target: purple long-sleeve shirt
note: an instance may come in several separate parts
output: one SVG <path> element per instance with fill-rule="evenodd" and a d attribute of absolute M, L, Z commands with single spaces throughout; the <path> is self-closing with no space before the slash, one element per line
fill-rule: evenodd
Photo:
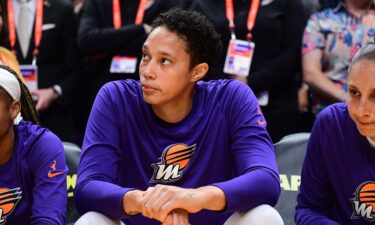
<path fill-rule="evenodd" d="M 21 121 L 21 123 L 14 127 L 15 137 L 14 149 L 10 160 L 4 164 L 0 166 L 0 224 L 11 225 L 61 225 L 65 224 L 67 202 L 66 179 L 66 174 L 67 170 L 64 151 L 62 143 L 53 133 L 46 129 L 40 127 L 29 122 Z"/>
<path fill-rule="evenodd" d="M 153 113 L 151 106 L 144 102 L 139 81 L 130 80 L 109 82 L 100 91 L 94 103 L 87 127 L 78 172 L 78 181 L 75 193 L 76 203 L 81 212 L 92 211 L 99 211 L 113 218 L 122 218 L 127 225 L 146 225 L 161 224 L 155 220 L 151 220 L 140 215 L 126 218 L 122 204 L 122 198 L 127 191 L 134 189 L 144 190 L 156 184 L 168 184 L 188 188 L 194 188 L 207 185 L 215 185 L 224 191 L 227 203 L 225 213 L 218 213 L 205 210 L 189 216 L 190 223 L 194 225 L 203 224 L 222 224 L 232 211 L 247 210 L 259 204 L 275 204 L 279 196 L 280 188 L 277 167 L 272 143 L 266 131 L 266 124 L 255 97 L 250 89 L 240 82 L 227 80 L 196 83 L 192 109 L 180 123 L 171 124 L 161 120 Z"/>
<path fill-rule="evenodd" d="M 345 225 L 354 224 L 358 225 L 369 224 L 374 224 L 375 216 L 375 148 L 373 148 L 365 137 L 360 134 L 355 124 L 349 115 L 346 103 L 338 103 L 327 108 L 320 113 L 314 126 L 310 138 L 302 172 L 301 186 L 297 201 L 296 214 L 296 223 L 299 225 L 335 225 L 340 224 Z"/>

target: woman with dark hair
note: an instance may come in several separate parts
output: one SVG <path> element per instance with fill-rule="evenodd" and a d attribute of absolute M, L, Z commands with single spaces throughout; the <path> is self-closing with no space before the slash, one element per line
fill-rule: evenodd
<path fill-rule="evenodd" d="M 375 43 L 373 42 L 361 48 L 354 57 L 348 72 L 348 95 L 346 101 L 329 106 L 320 113 L 314 125 L 311 135 L 302 172 L 301 189 L 297 199 L 298 203 L 296 210 L 296 224 L 301 225 L 313 225 L 317 224 L 324 225 L 353 224 L 357 225 L 368 224 L 373 224 L 375 216 L 374 204 L 375 182 Z"/>
<path fill-rule="evenodd" d="M 220 225 L 224 224 L 247 225 L 279 225 L 284 223 L 273 206 L 277 201 L 280 191 L 280 185 L 273 145 L 267 133 L 264 120 L 255 97 L 249 87 L 239 81 L 225 80 L 206 82 L 200 81 L 214 63 L 221 46 L 219 35 L 206 17 L 199 13 L 174 9 L 159 15 L 152 25 L 152 29 L 142 48 L 143 56 L 139 65 L 140 81 L 128 80 L 110 82 L 101 88 L 94 103 L 87 127 L 78 172 L 78 178 L 74 196 L 78 209 L 84 214 L 76 224 L 82 225 L 107 224 L 120 224 L 120 218 L 125 224 L 150 225 L 185 225 L 190 224 Z"/>
<path fill-rule="evenodd" d="M 62 143 L 53 133 L 46 129 L 39 126 L 39 121 L 32 98 L 27 88 L 14 71 L 5 66 L 0 66 L 0 182 L 1 186 L 0 191 L 0 224 L 18 225 L 25 224 L 51 224 L 58 225 L 65 224 L 66 204 L 67 200 L 66 185 L 66 174 L 67 170 L 64 152 Z"/>

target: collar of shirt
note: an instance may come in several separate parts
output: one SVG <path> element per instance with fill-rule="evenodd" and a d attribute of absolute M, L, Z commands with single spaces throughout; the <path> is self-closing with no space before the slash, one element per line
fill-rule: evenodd
<path fill-rule="evenodd" d="M 370 144 L 372 148 L 375 148 L 375 141 L 371 138 L 366 136 L 366 137 Z"/>
<path fill-rule="evenodd" d="M 30 17 L 28 21 L 30 22 L 29 27 L 32 27 L 34 23 L 36 7 L 36 0 L 25 0 L 27 1 L 27 5 L 31 10 Z M 14 10 L 15 22 L 16 27 L 18 27 L 18 21 L 21 4 L 21 0 L 14 0 L 12 1 Z"/>

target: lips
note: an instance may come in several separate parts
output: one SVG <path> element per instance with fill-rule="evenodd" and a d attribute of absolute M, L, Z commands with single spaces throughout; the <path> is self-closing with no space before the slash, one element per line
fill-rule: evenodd
<path fill-rule="evenodd" d="M 156 91 L 157 89 L 154 87 L 149 85 L 143 84 L 142 85 L 142 91 L 147 94 L 150 94 Z"/>
<path fill-rule="evenodd" d="M 358 121 L 359 124 L 365 126 L 374 124 L 375 123 L 364 122 Z"/>

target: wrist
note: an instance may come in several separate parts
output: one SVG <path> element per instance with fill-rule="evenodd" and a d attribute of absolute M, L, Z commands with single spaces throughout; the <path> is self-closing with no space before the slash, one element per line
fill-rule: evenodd
<path fill-rule="evenodd" d="M 216 211 L 220 211 L 224 209 L 226 205 L 226 200 L 224 192 L 219 188 L 215 186 L 207 186 L 196 189 L 198 194 L 199 194 L 199 199 L 201 200 L 202 204 L 202 208 L 204 209 Z"/>
<path fill-rule="evenodd" d="M 140 205 L 139 203 L 142 196 L 141 191 L 137 190 L 133 190 L 128 192 L 124 195 L 122 203 L 123 205 L 123 209 L 126 215 L 131 216 L 135 215 L 140 213 Z"/>
<path fill-rule="evenodd" d="M 56 98 L 62 95 L 62 90 L 61 86 L 56 84 L 57 85 L 54 85 L 51 87 L 54 92 L 55 96 L 55 98 Z"/>

